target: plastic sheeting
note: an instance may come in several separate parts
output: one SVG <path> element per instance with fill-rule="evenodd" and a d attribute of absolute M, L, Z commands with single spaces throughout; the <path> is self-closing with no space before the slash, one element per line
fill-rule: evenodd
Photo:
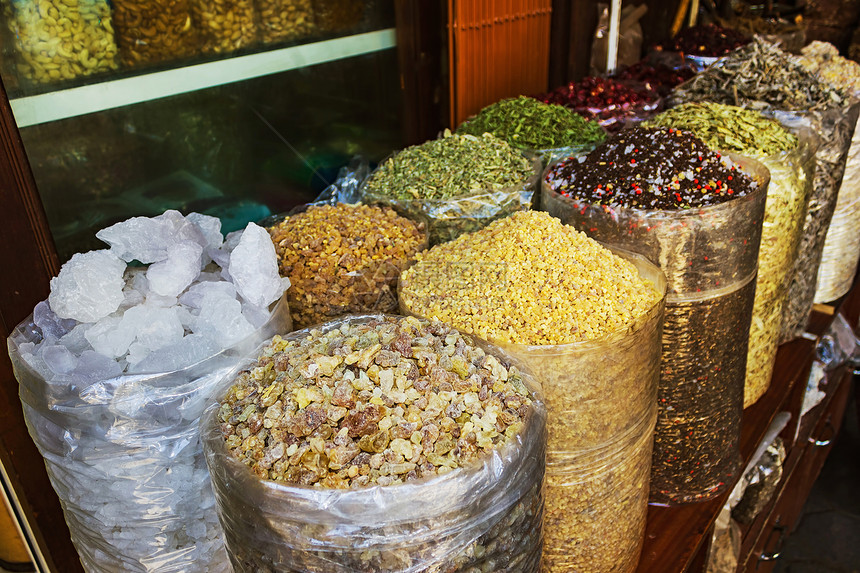
<path fill-rule="evenodd" d="M 354 489 L 332 489 L 297 485 L 258 479 L 248 468 L 229 454 L 217 418 L 219 403 L 208 406 L 201 425 L 206 454 L 228 550 L 235 572 L 347 573 L 385 571 L 412 573 L 428 571 L 465 572 L 484 570 L 514 573 L 539 571 L 546 439 L 546 410 L 537 399 L 521 431 L 509 443 L 472 466 L 458 469 L 443 475 L 390 486 L 376 486 Z M 373 319 L 380 315 L 346 317 L 318 327 L 323 333 L 344 324 Z M 493 355 L 509 361 L 499 349 L 471 336 L 474 343 Z M 306 329 L 282 337 L 288 340 L 308 335 Z M 524 382 L 535 391 L 535 381 L 524 371 Z M 245 366 L 255 361 L 257 352 L 246 357 Z"/>
<path fill-rule="evenodd" d="M 251 336 L 201 362 L 178 371 L 153 374 L 124 374 L 86 384 L 70 376 L 59 375 L 48 379 L 27 360 L 34 360 L 28 349 L 42 340 L 43 334 L 30 317 L 17 327 L 7 341 L 29 432 L 43 457 L 51 483 L 60 500 L 73 542 L 87 572 L 169 573 L 181 571 L 230 572 L 199 433 L 199 420 L 209 397 L 223 377 L 261 340 L 292 328 L 285 295 L 274 307 L 268 321 Z"/>
<path fill-rule="evenodd" d="M 658 390 L 658 415 L 651 475 L 651 503 L 675 504 L 710 498 L 722 491 L 739 469 L 740 457 L 738 449 L 748 342 L 769 173 L 758 161 L 729 153 L 732 160 L 758 181 L 758 188 L 751 194 L 714 206 L 675 211 L 616 208 L 610 212 L 596 206 L 559 195 L 543 181 L 541 200 L 545 210 L 602 242 L 636 252 L 657 263 L 666 276 L 668 290 L 662 337 L 662 368 Z"/>

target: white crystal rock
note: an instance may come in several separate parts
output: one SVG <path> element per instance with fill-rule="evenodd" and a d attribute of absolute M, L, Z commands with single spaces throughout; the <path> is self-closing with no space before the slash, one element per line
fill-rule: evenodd
<path fill-rule="evenodd" d="M 198 243 L 202 248 L 209 244 L 200 227 L 189 221 L 179 211 L 169 210 L 156 217 L 134 217 L 101 230 L 95 235 L 109 245 L 116 256 L 128 262 L 135 260 L 145 264 L 152 263 L 166 259 L 168 255 L 168 247 L 180 241 L 188 240 Z"/>
<path fill-rule="evenodd" d="M 71 373 L 78 365 L 78 358 L 73 355 L 65 346 L 59 345 L 49 345 L 44 348 L 42 352 L 42 358 L 54 374 L 61 375 Z"/>
<path fill-rule="evenodd" d="M 43 336 L 47 338 L 50 337 L 56 339 L 60 338 L 72 330 L 77 325 L 76 321 L 69 319 L 60 319 L 51 309 L 47 301 L 41 301 L 35 307 L 33 313 L 33 322 L 41 331 Z"/>
<path fill-rule="evenodd" d="M 146 272 L 146 276 L 151 290 L 160 296 L 176 297 L 186 289 L 200 273 L 203 250 L 203 246 L 193 241 L 181 241 L 167 247 L 167 257 L 163 260 L 151 264 Z"/>
<path fill-rule="evenodd" d="M 205 294 L 202 300 L 199 313 L 193 329 L 194 332 L 216 340 L 224 349 L 240 341 L 254 332 L 254 328 L 242 314 L 241 304 L 236 298 L 231 298 L 223 293 L 214 290 Z"/>
<path fill-rule="evenodd" d="M 130 344 L 135 340 L 135 332 L 127 325 L 123 326 L 123 316 L 111 315 L 100 320 L 96 323 L 85 333 L 85 337 L 95 351 L 111 358 L 118 358 L 124 356 L 128 351 Z"/>
<path fill-rule="evenodd" d="M 156 350 L 166 345 L 178 342 L 184 336 L 184 329 L 174 308 L 167 308 L 152 306 L 146 304 L 128 309 L 123 315 L 121 329 L 127 329 L 135 333 L 135 344 L 150 351 Z"/>
<path fill-rule="evenodd" d="M 238 243 L 231 253 L 228 270 L 238 293 L 247 301 L 258 308 L 267 306 L 279 298 L 283 294 L 285 286 L 279 274 L 276 251 L 269 232 L 254 223 L 248 223 Z"/>
<path fill-rule="evenodd" d="M 205 359 L 220 351 L 221 347 L 214 340 L 198 334 L 189 334 L 176 343 L 169 345 L 151 353 L 142 360 L 129 368 L 129 373 L 152 372 L 168 372 L 180 370 Z"/>
<path fill-rule="evenodd" d="M 216 249 L 220 247 L 224 239 L 221 230 L 221 222 L 218 218 L 194 212 L 187 214 L 187 219 L 198 227 L 201 231 L 206 240 L 206 245 L 202 245 L 207 249 L 212 248 Z"/>
<path fill-rule="evenodd" d="M 77 320 L 79 322 L 94 322 L 116 311 L 124 299 L 123 290 L 125 283 L 122 275 L 127 265 L 108 250 L 98 250 L 73 255 L 71 259 L 63 265 L 58 276 L 50 280 L 50 294 L 48 299 L 51 309 L 58 317 Z"/>

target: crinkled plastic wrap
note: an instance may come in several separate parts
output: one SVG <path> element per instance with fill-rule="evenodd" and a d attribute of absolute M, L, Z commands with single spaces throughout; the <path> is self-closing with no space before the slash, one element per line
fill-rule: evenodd
<path fill-rule="evenodd" d="M 328 489 L 261 480 L 227 451 L 217 417 L 219 403 L 208 406 L 200 425 L 228 553 L 236 572 L 327 573 L 385 572 L 416 573 L 424 571 L 538 573 L 540 564 L 546 441 L 546 410 L 537 398 L 521 432 L 512 441 L 474 465 L 431 478 L 415 480 L 403 484 L 352 489 Z M 327 323 L 320 328 L 323 332 L 348 324 L 367 321 L 380 315 L 355 315 Z M 504 356 L 501 350 L 471 336 L 473 342 L 494 356 Z M 306 329 L 283 337 L 288 340 L 307 335 Z M 528 387 L 536 389 L 533 378 L 524 372 Z"/>
<path fill-rule="evenodd" d="M 744 393 L 744 407 L 753 404 L 765 393 L 769 386 L 781 333 L 783 311 L 787 299 L 791 276 L 799 249 L 809 198 L 813 184 L 815 168 L 815 152 L 819 143 L 817 136 L 807 128 L 797 129 L 798 143 L 796 148 L 759 159 L 770 173 L 759 257 L 759 266 L 750 332 Z"/>
<path fill-rule="evenodd" d="M 741 524 L 751 523 L 758 515 L 772 498 L 783 475 L 782 469 L 787 454 L 781 437 L 776 437 L 772 443 L 768 445 L 766 449 L 753 467 L 746 472 L 743 478 L 744 492 L 739 502 L 732 509 L 732 517 Z"/>
<path fill-rule="evenodd" d="M 560 345 L 533 345 L 499 344 L 502 349 L 540 382 L 547 409 L 547 481 L 544 538 L 544 571 L 588 571 L 593 573 L 633 571 L 636 565 L 643 540 L 658 380 L 660 368 L 661 338 L 664 306 L 662 298 L 629 329 L 594 340 Z M 642 256 L 615 249 L 615 253 L 630 260 L 659 293 L 665 293 L 666 284 L 662 272 Z"/>
<path fill-rule="evenodd" d="M 785 310 L 780 342 L 784 342 L 801 335 L 806 329 L 815 296 L 817 278 L 827 233 L 835 210 L 839 190 L 845 171 L 846 159 L 858 113 L 858 104 L 853 104 L 847 108 L 835 108 L 822 111 L 810 111 L 799 114 L 788 112 L 774 112 L 774 116 L 786 125 L 792 122 L 811 125 L 818 134 L 822 142 L 816 153 L 816 167 L 813 188 L 809 201 L 803 233 Z"/>
<path fill-rule="evenodd" d="M 818 272 L 814 302 L 821 303 L 833 301 L 846 294 L 850 289 L 854 279 L 860 254 L 860 132 L 855 128 L 847 156 L 844 175 L 839 190 L 834 212 L 825 240 Z"/>
<path fill-rule="evenodd" d="M 658 264 L 666 276 L 668 290 L 662 338 L 662 368 L 658 390 L 658 416 L 651 476 L 651 503 L 675 504 L 717 496 L 740 467 L 739 442 L 745 372 L 759 250 L 770 172 L 758 161 L 729 153 L 730 158 L 758 182 L 758 188 L 751 194 L 715 206 L 672 211 L 615 208 L 611 214 L 596 206 L 559 195 L 544 180 L 541 197 L 543 209 L 601 242 L 637 252 Z"/>
<path fill-rule="evenodd" d="M 72 539 L 85 569 L 90 572 L 162 572 L 189 571 L 229 573 L 230 569 L 199 434 L 199 419 L 215 388 L 247 353 L 273 334 L 292 329 L 285 296 L 274 307 L 268 321 L 255 334 L 201 362 L 175 372 L 123 375 L 88 384 L 66 375 L 47 379 L 29 351 L 42 340 L 42 332 L 34 325 L 32 315 L 13 331 L 7 342 L 28 429 L 44 460 L 51 483 L 60 500 Z"/>
<path fill-rule="evenodd" d="M 446 199 L 433 200 L 429 199 L 401 200 L 368 190 L 367 186 L 363 184 L 360 191 L 361 199 L 364 203 L 389 205 L 405 216 L 421 221 L 427 221 L 431 246 L 452 240 L 465 233 L 479 230 L 496 220 L 503 218 L 517 211 L 527 210 L 531 208 L 541 172 L 541 158 L 532 157 L 533 172 L 528 179 L 515 186 L 494 190 L 487 189 L 468 193 Z M 373 178 L 372 172 L 365 182 Z"/>
<path fill-rule="evenodd" d="M 559 148 L 537 149 L 523 149 L 523 153 L 530 157 L 534 157 L 540 160 L 542 168 L 546 168 L 549 164 L 564 158 L 586 154 L 593 150 L 598 143 L 593 144 L 568 146 Z"/>
<path fill-rule="evenodd" d="M 597 448 L 582 450 L 572 455 L 560 456 L 548 455 L 545 499 L 543 570 L 548 573 L 577 571 L 623 573 L 635 571 L 644 541 L 648 499 L 654 425 L 657 416 L 654 405 L 638 423 L 616 439 Z"/>

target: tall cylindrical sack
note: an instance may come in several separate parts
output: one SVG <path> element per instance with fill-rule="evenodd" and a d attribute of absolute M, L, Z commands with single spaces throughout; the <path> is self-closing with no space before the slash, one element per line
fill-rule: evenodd
<path fill-rule="evenodd" d="M 846 108 L 833 108 L 822 111 L 807 111 L 794 120 L 795 113 L 775 111 L 774 115 L 784 124 L 794 121 L 811 124 L 821 139 L 821 144 L 816 152 L 816 166 L 813 188 L 811 192 L 798 255 L 793 272 L 786 308 L 784 312 L 781 343 L 801 335 L 806 329 L 815 297 L 818 273 L 822 260 L 826 239 L 836 208 L 840 187 L 844 178 L 847 157 L 860 107 L 856 103 Z"/>
<path fill-rule="evenodd" d="M 221 402 L 208 407 L 200 426 L 229 554 L 236 572 L 348 573 L 382 571 L 413 573 L 428 571 L 488 571 L 538 573 L 540 558 L 547 413 L 535 395 L 533 378 L 523 371 L 521 382 L 532 398 L 524 411 L 522 425 L 493 451 L 453 470 L 388 484 L 326 486 L 328 477 L 310 486 L 285 480 L 260 479 L 259 463 L 251 469 L 230 452 L 223 428 L 231 415 L 229 399 L 237 394 L 222 387 Z M 438 333 L 443 347 L 455 331 L 437 322 L 381 315 L 354 315 L 290 334 L 268 346 L 295 351 L 312 338 L 324 354 L 352 336 L 348 329 L 358 326 L 405 325 L 392 343 L 364 347 L 366 333 L 355 337 L 363 352 L 376 352 L 377 360 L 358 361 L 357 383 L 381 372 L 379 364 L 389 365 L 390 356 L 404 350 L 407 360 L 430 370 L 439 367 L 425 361 L 434 348 L 417 328 Z M 401 386 L 387 389 L 382 376 L 374 394 L 386 417 L 373 423 L 373 432 L 358 441 L 363 452 L 341 464 L 345 469 L 371 447 L 381 464 L 369 463 L 370 471 L 387 476 L 403 475 L 388 458 L 404 446 L 418 449 L 438 435 L 437 447 L 443 439 L 438 425 L 415 432 L 412 439 L 395 438 L 376 447 L 365 445 L 365 438 L 394 435 L 411 422 L 397 422 L 389 429 L 380 429 L 387 419 L 396 417 L 397 407 L 382 406 Z M 345 439 L 332 449 L 308 450 L 287 451 L 281 463 L 288 465 L 296 455 L 302 459 L 289 475 L 299 476 L 314 467 L 309 457 L 328 456 L 327 474 L 340 447 L 347 447 L 346 429 L 370 419 L 367 408 L 352 407 L 341 423 Z M 258 370 L 271 369 L 287 352 L 258 349 L 253 355 L 261 360 L 245 362 L 246 371 L 256 378 Z M 466 344 L 498 359 L 497 365 L 508 362 L 502 350 L 467 336 Z M 413 419 L 427 421 L 435 399 L 443 395 L 434 382 L 429 406 L 425 395 L 422 412 Z M 268 425 L 272 440 L 295 434 L 293 429 L 281 430 Z M 292 374 L 276 373 L 273 386 L 292 384 Z M 270 407 L 290 408 L 289 398 L 273 396 Z M 365 460 L 345 476 L 368 476 Z M 430 378 L 421 373 L 405 391 L 413 391 Z M 412 328 L 412 348 L 399 344 L 407 328 Z M 304 370 L 305 360 L 290 353 L 289 363 Z M 293 419 L 312 407 L 300 402 Z M 309 440 L 323 439 L 318 428 Z M 302 400 L 301 390 L 286 391 Z M 313 378 L 308 380 L 310 393 L 315 388 Z M 405 410 L 408 417 L 418 400 Z M 264 371 L 261 385 L 270 383 Z M 363 399 L 356 389 L 355 400 Z"/>
<path fill-rule="evenodd" d="M 699 137 L 712 149 L 723 149 L 759 160 L 770 173 L 759 257 L 759 264 L 749 342 L 744 393 L 744 407 L 752 406 L 769 388 L 782 328 L 782 316 L 799 247 L 815 170 L 815 152 L 820 142 L 811 129 L 797 126 L 790 129 L 764 114 L 750 109 L 710 102 L 686 103 L 656 116 L 649 124 L 687 130 Z"/>
<path fill-rule="evenodd" d="M 658 263 L 667 280 L 666 311 L 663 325 L 661 374 L 658 389 L 658 413 L 651 473 L 651 502 L 668 504 L 681 503 L 711 498 L 721 492 L 740 468 L 739 444 L 744 382 L 759 249 L 769 177 L 768 170 L 755 160 L 732 155 L 732 161 L 754 177 L 759 186 L 750 194 L 711 206 L 674 210 L 654 210 L 639 208 L 612 208 L 561 195 L 544 176 L 542 183 L 542 209 L 602 242 L 637 252 Z"/>
<path fill-rule="evenodd" d="M 819 303 L 831 302 L 845 295 L 850 289 L 856 273 L 860 254 L 860 132 L 855 128 L 847 156 L 845 171 L 839 191 L 832 219 L 824 243 L 821 262 L 818 271 L 814 302 Z"/>
<path fill-rule="evenodd" d="M 648 500 L 653 436 L 656 420 L 657 383 L 660 373 L 661 337 L 664 307 L 662 299 L 629 328 L 591 341 L 558 345 L 531 345 L 499 344 L 501 348 L 536 375 L 541 384 L 548 411 L 547 477 L 544 534 L 543 570 L 549 572 L 581 571 L 606 572 L 635 571 L 643 543 Z M 660 293 L 665 292 L 665 281 L 659 269 L 640 256 L 615 250 L 636 266 L 642 277 L 652 282 Z"/>
<path fill-rule="evenodd" d="M 641 285 L 655 293 L 622 327 L 597 332 L 594 338 L 559 344 L 524 344 L 498 340 L 510 331 L 482 333 L 484 311 L 500 319 L 510 302 L 531 310 L 513 319 L 514 324 L 527 319 L 536 327 L 523 326 L 516 336 L 550 334 L 546 328 L 565 333 L 564 297 L 575 306 L 581 304 L 582 316 L 594 316 L 613 311 L 599 303 L 617 296 L 610 280 L 587 284 L 581 278 L 572 279 L 578 286 L 560 284 L 540 272 L 568 263 L 560 272 L 567 276 L 576 276 L 576 267 L 590 265 L 583 248 L 565 244 L 550 234 L 529 237 L 544 219 L 552 222 L 551 230 L 568 229 L 577 236 L 582 235 L 543 213 L 534 212 L 500 221 L 484 230 L 430 251 L 414 268 L 402 274 L 399 286 L 402 314 L 435 315 L 435 300 L 457 298 L 468 303 L 469 293 L 485 293 L 484 299 L 472 301 L 480 308 L 456 317 L 463 326 L 488 338 L 538 379 L 547 406 L 547 478 L 543 560 L 543 571 L 633 572 L 643 545 L 660 354 L 660 344 L 666 282 L 661 271 L 642 256 L 618 250 L 609 256 L 626 259 Z M 483 264 L 481 256 L 492 257 L 481 248 L 481 244 L 516 244 L 515 251 Z M 450 290 L 426 291 L 424 287 L 440 284 L 431 278 L 436 274 L 457 277 Z M 484 282 L 504 267 L 506 271 L 495 282 L 507 284 L 497 300 Z M 605 260 L 592 273 L 612 277 L 616 271 Z M 529 295 L 534 277 L 540 277 L 541 299 L 536 301 Z M 538 247 L 553 249 L 541 259 L 531 260 Z M 541 323 L 542 314 L 560 314 Z M 579 321 L 580 328 L 586 329 L 585 320 Z M 552 311 L 541 310 L 542 306 L 554 307 Z M 628 297 L 644 296 L 637 291 Z"/>
<path fill-rule="evenodd" d="M 229 568 L 199 434 L 199 419 L 215 387 L 249 350 L 274 333 L 289 330 L 291 323 L 285 296 L 275 306 L 267 322 L 244 340 L 180 371 L 149 374 L 120 374 L 86 385 L 70 376 L 46 377 L 43 365 L 32 349 L 51 334 L 35 325 L 32 315 L 14 330 L 7 342 L 30 435 L 43 456 L 51 483 L 60 500 L 71 536 L 85 569 L 91 572 L 132 572 L 149 573 L 175 571 L 228 572 Z"/>

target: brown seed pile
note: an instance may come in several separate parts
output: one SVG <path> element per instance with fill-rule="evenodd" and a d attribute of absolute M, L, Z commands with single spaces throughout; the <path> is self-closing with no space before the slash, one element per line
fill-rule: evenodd
<path fill-rule="evenodd" d="M 419 315 L 437 318 L 462 330 L 494 342 L 537 345 L 551 345 L 590 340 L 627 327 L 653 307 L 661 297 L 652 285 L 641 279 L 635 267 L 575 229 L 542 212 L 523 211 L 495 222 L 485 228 L 419 254 L 417 263 L 401 275 L 401 307 Z"/>
<path fill-rule="evenodd" d="M 255 7 L 253 0 L 193 0 L 194 22 L 199 26 L 203 51 L 207 53 L 226 53 L 253 45 L 257 40 L 257 29 Z"/>
<path fill-rule="evenodd" d="M 259 15 L 261 38 L 264 43 L 271 43 L 296 39 L 308 36 L 315 32 L 316 28 L 311 0 L 267 0 L 256 2 Z"/>
<path fill-rule="evenodd" d="M 253 365 L 241 373 L 222 400 L 219 415 L 222 432 L 231 453 L 262 479 L 341 489 L 375 485 L 388 485 L 445 473 L 466 466 L 507 443 L 521 431 L 533 404 L 521 373 L 475 346 L 470 340 L 441 322 L 389 316 L 362 323 L 348 323 L 326 332 L 314 329 L 301 339 L 285 340 L 276 336 Z"/>
<path fill-rule="evenodd" d="M 157 63 L 195 55 L 199 49 L 199 39 L 196 28 L 192 23 L 191 2 L 187 0 L 114 0 L 113 5 L 113 13 L 116 38 L 122 64 L 128 67 Z"/>
<path fill-rule="evenodd" d="M 294 323 L 299 329 L 350 313 L 395 311 L 397 307 L 396 285 L 400 272 L 409 266 L 418 251 L 426 248 L 427 236 L 423 225 L 400 216 L 390 208 L 361 205 L 339 204 L 335 206 L 311 206 L 304 212 L 290 216 L 269 230 L 278 254 L 281 274 L 291 280 L 288 299 Z"/>

